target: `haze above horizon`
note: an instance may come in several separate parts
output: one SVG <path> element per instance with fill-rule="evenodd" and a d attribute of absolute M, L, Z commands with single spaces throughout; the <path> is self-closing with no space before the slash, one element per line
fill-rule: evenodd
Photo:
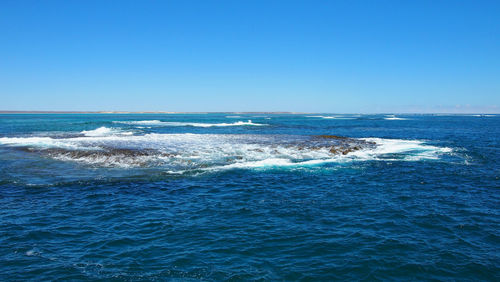
<path fill-rule="evenodd" d="M 293 112 L 386 113 L 395 112 L 418 113 L 500 113 L 500 1 L 159 1 L 1 1 L 0 10 L 0 111 L 155 111 L 190 112 Z"/>

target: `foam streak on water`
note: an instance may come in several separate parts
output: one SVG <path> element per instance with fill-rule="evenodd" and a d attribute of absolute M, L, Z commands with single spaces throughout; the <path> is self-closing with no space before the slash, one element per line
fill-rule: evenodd
<path fill-rule="evenodd" d="M 239 121 L 232 123 L 209 123 L 187 122 L 171 122 L 156 120 L 143 120 L 141 121 L 113 121 L 116 123 L 136 125 L 142 125 L 165 126 L 181 126 L 204 127 L 217 127 L 240 126 L 263 126 L 267 124 L 254 123 L 250 120 L 246 121 Z"/>
<path fill-rule="evenodd" d="M 122 131 L 122 130 L 114 128 L 102 127 L 100 127 L 94 130 L 85 130 L 80 133 L 84 135 L 90 137 L 110 136 L 115 135 L 131 135 L 134 133 L 132 132 Z"/>

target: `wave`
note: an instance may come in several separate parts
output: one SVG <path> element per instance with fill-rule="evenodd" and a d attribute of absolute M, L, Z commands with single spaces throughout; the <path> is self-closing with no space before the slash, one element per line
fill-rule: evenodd
<path fill-rule="evenodd" d="M 55 137 L 0 137 L 0 145 L 18 147 L 30 153 L 39 153 L 54 159 L 64 161 L 71 161 L 90 165 L 108 167 L 162 167 L 167 171 L 176 172 L 198 170 L 214 170 L 244 168 L 265 168 L 280 167 L 319 166 L 328 163 L 337 163 L 357 161 L 414 161 L 439 159 L 443 155 L 452 152 L 451 148 L 434 146 L 419 140 L 386 139 L 378 138 L 347 138 L 335 136 L 252 135 L 220 134 L 164 134 L 153 133 L 142 135 L 114 135 L 53 138 Z"/>
<path fill-rule="evenodd" d="M 253 123 L 250 119 L 246 122 L 242 121 L 238 121 L 233 123 L 207 123 L 185 122 L 166 122 L 158 120 L 144 120 L 142 121 L 114 121 L 114 123 L 118 123 L 134 125 L 144 125 L 167 126 L 182 126 L 205 127 L 216 127 L 239 126 L 264 126 L 268 124 Z"/>
<path fill-rule="evenodd" d="M 113 123 L 127 124 L 134 125 L 159 125 L 163 124 L 163 122 L 159 120 L 143 120 L 141 121 L 113 121 Z"/>
<path fill-rule="evenodd" d="M 314 118 L 318 118 L 329 119 L 333 119 L 336 117 L 330 116 L 307 116 L 305 117 Z"/>
<path fill-rule="evenodd" d="M 373 150 L 360 152 L 355 152 L 352 154 L 359 154 L 359 157 L 367 159 L 383 159 L 383 157 L 391 156 L 392 158 L 396 153 L 405 160 L 438 159 L 440 155 L 452 152 L 452 149 L 447 147 L 439 147 L 427 144 L 423 141 L 417 140 L 385 139 L 379 138 L 362 138 L 364 141 L 377 143 L 377 145 Z"/>
<path fill-rule="evenodd" d="M 317 166 L 328 163 L 337 162 L 341 162 L 340 158 L 334 158 L 311 160 L 301 161 L 295 162 L 289 159 L 275 158 L 270 158 L 258 161 L 253 161 L 239 162 L 222 166 L 218 166 L 210 168 L 204 170 L 219 170 L 242 169 L 253 169 L 257 168 L 262 169 L 283 168 L 290 167 L 306 167 Z"/>
<path fill-rule="evenodd" d="M 474 115 L 470 115 L 468 116 L 477 117 L 494 117 L 497 115 L 491 114 L 472 114 Z"/>
<path fill-rule="evenodd" d="M 89 137 L 109 136 L 116 135 L 131 135 L 134 133 L 120 130 L 122 129 L 104 127 L 100 127 L 94 130 L 84 131 L 79 132 L 82 134 Z"/>
<path fill-rule="evenodd" d="M 440 113 L 442 114 L 436 113 L 438 114 L 432 114 L 432 116 L 438 116 L 455 117 L 493 117 L 500 116 L 497 114 L 467 114 L 449 113 Z"/>
<path fill-rule="evenodd" d="M 38 149 L 53 148 L 71 149 L 75 150 L 84 149 L 93 149 L 90 147 L 86 147 L 80 144 L 74 142 L 70 142 L 66 139 L 61 139 L 49 137 L 4 137 L 0 139 L 0 144 L 9 146 L 20 147 L 29 147 Z M 71 139 L 77 139 L 76 137 Z"/>
<path fill-rule="evenodd" d="M 396 117 L 395 115 L 389 115 L 391 116 L 387 116 L 383 119 L 388 120 L 408 120 L 405 118 Z"/>
<path fill-rule="evenodd" d="M 335 116 L 307 116 L 305 117 L 314 118 L 331 119 L 343 119 L 347 120 L 352 119 L 356 119 L 353 117 Z"/>

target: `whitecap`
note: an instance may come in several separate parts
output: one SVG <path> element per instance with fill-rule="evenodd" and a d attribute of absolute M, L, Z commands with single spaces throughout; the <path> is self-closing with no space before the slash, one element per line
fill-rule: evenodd
<path fill-rule="evenodd" d="M 318 118 L 329 119 L 333 119 L 336 117 L 330 116 L 307 116 L 305 117 L 314 118 Z"/>
<path fill-rule="evenodd" d="M 104 127 L 100 127 L 94 130 L 83 131 L 79 133 L 89 137 L 109 136 L 116 135 L 131 135 L 134 133 L 132 132 L 128 132 L 120 130 L 122 129 Z"/>
<path fill-rule="evenodd" d="M 143 125 L 147 125 L 170 126 L 182 126 L 205 127 L 216 127 L 239 126 L 264 126 L 268 124 L 253 123 L 250 119 L 246 122 L 242 121 L 238 121 L 233 123 L 208 123 L 186 122 L 167 122 L 156 120 L 146 120 L 144 121 L 113 121 L 116 123 L 130 124 Z"/>
<path fill-rule="evenodd" d="M 353 117 L 337 116 L 307 116 L 305 117 L 314 118 L 331 119 L 345 119 L 347 120 L 354 119 Z"/>
<path fill-rule="evenodd" d="M 390 115 L 388 116 L 387 116 L 383 119 L 388 120 L 407 120 L 407 118 L 403 118 L 397 117 L 394 115 Z"/>
<path fill-rule="evenodd" d="M 372 160 L 376 159 L 380 159 L 385 156 L 390 155 L 399 154 L 403 156 L 403 160 L 413 161 L 413 160 L 436 159 L 443 154 L 452 152 L 452 149 L 447 147 L 441 147 L 425 144 L 425 141 L 415 140 L 389 139 L 376 138 L 360 138 L 363 140 L 376 143 L 377 146 L 373 149 L 369 150 L 362 150 L 351 153 L 353 156 L 362 159 Z"/>
<path fill-rule="evenodd" d="M 41 254 L 38 250 L 37 252 L 37 249 L 33 249 L 29 250 L 25 253 L 27 257 L 28 256 L 39 256 Z"/>
<path fill-rule="evenodd" d="M 142 120 L 140 121 L 113 121 L 113 123 L 127 124 L 132 125 L 159 125 L 163 124 L 163 122 L 159 120 Z"/>
<path fill-rule="evenodd" d="M 60 139 L 48 137 L 2 137 L 0 140 L 0 144 L 17 147 L 29 147 L 42 148 L 40 149 L 47 148 L 53 148 L 74 149 L 85 149 L 89 147 L 80 146 L 74 142 L 70 142 L 66 139 Z"/>
<path fill-rule="evenodd" d="M 208 168 L 205 170 L 220 170 L 237 169 L 268 168 L 298 167 L 309 166 L 317 166 L 322 164 L 336 162 L 340 162 L 342 158 L 340 157 L 338 158 L 316 159 L 312 160 L 302 161 L 295 162 L 289 159 L 279 158 L 270 158 L 262 160 L 256 161 L 251 161 L 239 162 L 222 166 Z"/>

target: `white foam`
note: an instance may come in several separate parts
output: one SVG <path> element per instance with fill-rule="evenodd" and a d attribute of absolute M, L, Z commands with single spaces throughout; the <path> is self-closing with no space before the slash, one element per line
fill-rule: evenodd
<path fill-rule="evenodd" d="M 39 253 L 36 249 L 30 249 L 32 250 L 28 250 L 25 254 L 28 256 L 38 256 L 40 255 L 40 251 Z"/>
<path fill-rule="evenodd" d="M 433 159 L 437 159 L 439 155 L 451 152 L 453 149 L 446 147 L 439 147 L 431 145 L 427 145 L 424 141 L 416 140 L 386 139 L 378 138 L 363 138 L 361 139 L 370 142 L 375 142 L 377 146 L 373 149 L 369 150 L 362 150 L 351 153 L 354 156 L 363 159 L 380 159 L 380 158 L 388 155 L 399 154 L 403 155 L 403 160 L 414 160 Z"/>
<path fill-rule="evenodd" d="M 254 161 L 250 161 L 233 163 L 228 165 L 209 168 L 206 170 L 223 170 L 239 168 L 239 169 L 254 168 L 269 168 L 292 167 L 314 166 L 333 162 L 338 162 L 341 160 L 338 158 L 333 158 L 313 160 L 294 162 L 290 159 L 276 158 L 269 158 L 264 160 Z"/>
<path fill-rule="evenodd" d="M 253 168 L 271 166 L 289 166 L 293 163 L 289 160 L 291 159 L 275 158 L 270 158 L 262 160 L 257 161 L 239 162 L 225 166 L 223 167 L 227 169 L 234 168 Z"/>
<path fill-rule="evenodd" d="M 242 121 L 238 121 L 233 123 L 207 123 L 185 122 L 167 122 L 156 120 L 146 120 L 142 121 L 114 121 L 114 123 L 130 124 L 135 125 L 145 125 L 168 126 L 182 126 L 205 127 L 216 127 L 239 126 L 264 126 L 268 124 L 253 123 L 250 119 L 246 122 Z"/>
<path fill-rule="evenodd" d="M 45 148 L 51 148 L 74 149 L 85 149 L 89 147 L 77 146 L 79 145 L 73 142 L 68 142 L 67 139 L 57 139 L 49 137 L 14 137 L 10 138 L 8 137 L 0 138 L 0 144 L 12 146 L 17 147 L 32 147 L 44 149 Z"/>
<path fill-rule="evenodd" d="M 110 136 L 115 135 L 131 135 L 134 133 L 120 130 L 121 129 L 104 127 L 100 127 L 94 130 L 84 131 L 80 132 L 82 134 L 89 137 Z"/>
<path fill-rule="evenodd" d="M 434 146 L 419 140 L 386 139 L 378 138 L 362 138 L 362 140 L 376 143 L 372 146 L 367 146 L 360 150 L 351 152 L 345 155 L 336 155 L 329 152 L 330 146 L 320 148 L 295 145 L 301 143 L 289 143 L 290 139 L 300 137 L 257 135 L 208 134 L 166 134 L 152 133 L 143 135 L 118 135 L 90 136 L 59 138 L 45 137 L 6 137 L 0 138 L 0 144 L 11 146 L 32 147 L 41 149 L 56 148 L 71 150 L 94 150 L 90 153 L 76 154 L 71 152 L 57 151 L 50 154 L 51 158 L 67 161 L 72 161 L 103 166 L 130 167 L 149 165 L 165 166 L 166 171 L 182 171 L 198 168 L 203 165 L 209 169 L 218 169 L 272 167 L 313 166 L 334 162 L 342 162 L 380 160 L 413 161 L 437 159 L 443 154 L 451 152 L 451 148 Z M 114 153 L 104 153 L 111 149 L 128 149 L 134 152 L 149 152 L 144 154 L 128 153 L 118 150 Z"/>
<path fill-rule="evenodd" d="M 305 117 L 314 118 L 331 119 L 346 119 L 346 120 L 350 119 L 354 119 L 353 117 L 337 116 L 307 116 Z"/>
<path fill-rule="evenodd" d="M 388 120 L 408 120 L 405 118 L 396 117 L 395 115 L 389 115 L 391 116 L 387 116 L 383 119 Z"/>
<path fill-rule="evenodd" d="M 478 117 L 494 117 L 497 115 L 489 114 L 474 114 L 476 115 L 471 115 L 469 116 Z"/>
<path fill-rule="evenodd" d="M 134 125 L 161 125 L 163 122 L 159 120 L 143 120 L 139 121 L 113 121 L 113 123 L 127 124 Z"/>
<path fill-rule="evenodd" d="M 330 116 L 307 116 L 305 117 L 314 118 L 318 118 L 329 119 L 333 119 L 336 117 Z"/>
<path fill-rule="evenodd" d="M 60 153 L 58 154 L 52 154 L 51 157 L 57 160 L 64 161 L 69 161 L 82 163 L 90 165 L 96 165 L 105 167 L 109 167 L 130 168 L 144 166 L 158 161 L 159 158 L 156 156 L 135 156 L 131 157 L 118 154 L 119 155 L 112 156 L 97 154 L 76 157 L 71 155 L 70 153 Z"/>

